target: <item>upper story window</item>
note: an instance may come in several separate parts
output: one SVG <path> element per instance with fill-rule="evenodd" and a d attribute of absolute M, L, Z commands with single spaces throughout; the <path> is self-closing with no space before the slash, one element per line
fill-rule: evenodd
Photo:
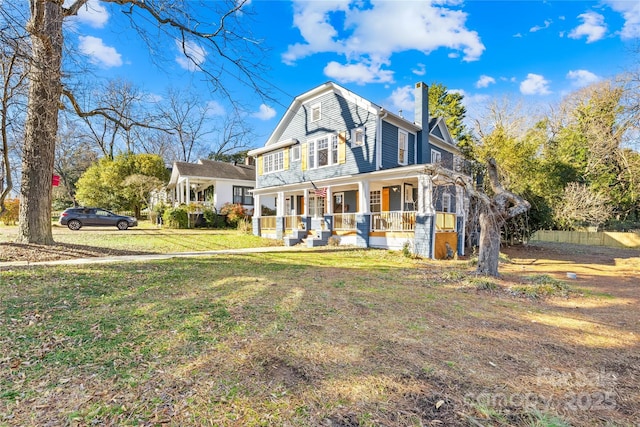
<path fill-rule="evenodd" d="M 398 135 L 398 163 L 402 165 L 408 165 L 408 132 L 401 130 L 399 130 Z"/>
<path fill-rule="evenodd" d="M 440 151 L 432 149 L 431 152 L 431 163 L 434 164 L 441 163 L 442 161 L 442 155 Z"/>
<path fill-rule="evenodd" d="M 251 192 L 254 189 L 250 187 L 233 186 L 233 204 L 250 205 L 254 205 L 253 198 Z"/>
<path fill-rule="evenodd" d="M 311 122 L 319 121 L 321 118 L 321 105 L 322 104 L 318 103 L 317 104 L 311 105 Z"/>
<path fill-rule="evenodd" d="M 263 173 L 270 173 L 284 170 L 284 152 L 282 150 L 270 153 L 264 155 L 263 162 Z"/>
<path fill-rule="evenodd" d="M 291 149 L 291 160 L 294 161 L 299 161 L 300 159 L 300 144 L 295 144 Z"/>
<path fill-rule="evenodd" d="M 313 140 L 308 143 L 308 168 L 312 169 L 337 164 L 338 162 L 338 136 L 334 134 L 335 135 L 329 135 Z"/>
<path fill-rule="evenodd" d="M 445 212 L 451 212 L 451 194 L 448 193 L 444 193 L 442 197 L 442 211 Z"/>
<path fill-rule="evenodd" d="M 363 127 L 359 127 L 359 128 L 352 129 L 351 134 L 351 141 L 352 146 L 364 146 L 365 142 L 365 131 Z"/>

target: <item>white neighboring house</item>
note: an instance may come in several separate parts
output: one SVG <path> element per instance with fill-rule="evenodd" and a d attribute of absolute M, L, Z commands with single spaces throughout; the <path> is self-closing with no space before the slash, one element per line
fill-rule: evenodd
<path fill-rule="evenodd" d="M 182 204 L 188 205 L 196 203 L 204 207 L 214 208 L 217 212 L 227 203 L 238 203 L 245 207 L 249 213 L 253 214 L 254 203 L 253 192 L 255 185 L 255 166 L 250 164 L 232 163 L 201 159 L 197 163 L 177 162 L 173 163 L 170 181 L 166 187 L 166 198 L 165 203 L 175 206 Z M 272 210 L 275 206 L 275 201 L 269 205 L 269 199 L 263 201 Z"/>

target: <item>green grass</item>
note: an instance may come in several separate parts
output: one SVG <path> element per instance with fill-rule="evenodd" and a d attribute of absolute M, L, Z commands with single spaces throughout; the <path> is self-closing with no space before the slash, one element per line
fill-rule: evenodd
<path fill-rule="evenodd" d="M 400 251 L 342 249 L 226 255 L 116 264 L 16 268 L 0 272 L 0 425 L 117 425 L 312 426 L 325 425 L 396 426 L 429 425 L 435 419 L 447 425 L 464 425 L 465 416 L 485 425 L 541 425 L 567 425 L 562 416 L 575 417 L 579 426 L 590 413 L 538 413 L 525 408 L 478 408 L 465 402 L 466 393 L 480 394 L 501 384 L 522 388 L 513 392 L 546 394 L 548 390 L 536 391 L 535 373 L 542 367 L 568 372 L 588 369 L 598 372 L 611 349 L 596 350 L 602 356 L 567 358 L 567 332 L 531 322 L 531 313 L 544 308 L 545 314 L 563 315 L 559 307 L 495 292 L 461 292 L 455 282 L 469 280 L 466 262 L 440 263 L 405 257 Z M 210 238 L 206 231 L 167 232 L 167 241 L 184 238 L 198 245 Z M 232 245 L 227 240 L 245 239 L 232 232 L 223 232 L 205 246 Z M 636 352 L 616 346 L 616 360 L 632 364 Z M 569 385 L 552 390 L 560 397 L 573 391 Z M 145 229 L 139 238 L 131 234 L 132 246 L 142 245 Z M 635 401 L 629 390 L 621 389 L 621 399 Z M 92 244 L 111 244 L 106 237 Z M 626 421 L 624 413 L 614 413 L 618 420 Z M 570 348 L 581 348 L 580 344 L 571 341 Z M 528 279 L 536 284 L 547 279 Z"/>
<path fill-rule="evenodd" d="M 122 232 L 113 227 L 86 227 L 74 232 L 56 224 L 52 228 L 54 240 L 59 243 L 105 248 L 116 250 L 155 253 L 166 253 L 236 249 L 264 246 L 274 246 L 282 244 L 272 239 L 263 238 L 231 229 L 180 229 L 158 228 L 143 220 L 139 226 Z M 13 241 L 17 233 L 17 227 L 1 226 L 0 231 L 0 243 Z"/>

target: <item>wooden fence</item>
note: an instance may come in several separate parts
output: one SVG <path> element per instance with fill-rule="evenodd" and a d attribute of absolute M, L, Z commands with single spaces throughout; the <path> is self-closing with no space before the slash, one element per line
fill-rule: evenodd
<path fill-rule="evenodd" d="M 571 231 L 539 230 L 534 233 L 530 240 L 532 242 L 538 241 L 543 242 L 553 242 L 577 244 L 585 245 L 600 246 L 623 248 L 636 248 L 640 249 L 640 233 L 634 232 L 599 232 Z"/>

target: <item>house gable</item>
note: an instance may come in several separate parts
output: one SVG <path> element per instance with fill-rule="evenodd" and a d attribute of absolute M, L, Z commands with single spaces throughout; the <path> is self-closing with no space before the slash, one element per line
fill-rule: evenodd
<path fill-rule="evenodd" d="M 257 188 L 305 182 L 343 175 L 349 175 L 376 170 L 376 154 L 377 125 L 381 108 L 333 83 L 327 83 L 296 98 L 263 148 L 250 151 L 250 155 L 255 156 L 258 169 Z"/>

